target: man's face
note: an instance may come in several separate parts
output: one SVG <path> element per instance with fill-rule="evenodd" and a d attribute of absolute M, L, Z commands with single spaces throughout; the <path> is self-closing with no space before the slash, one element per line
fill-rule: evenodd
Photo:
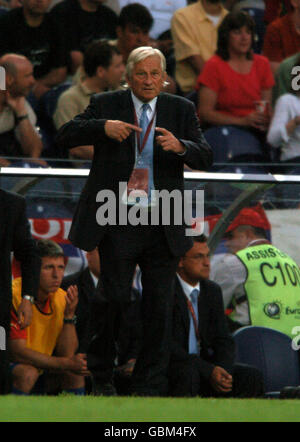
<path fill-rule="evenodd" d="M 23 0 L 23 4 L 25 11 L 27 11 L 30 15 L 35 16 L 39 16 L 45 14 L 49 7 L 51 2 L 51 0 Z"/>
<path fill-rule="evenodd" d="M 207 243 L 195 242 L 193 246 L 179 262 L 179 273 L 182 278 L 189 284 L 194 285 L 201 279 L 208 279 L 210 272 L 210 252 Z"/>
<path fill-rule="evenodd" d="M 112 59 L 111 63 L 108 68 L 107 68 L 105 73 L 107 82 L 107 87 L 110 89 L 115 89 L 119 87 L 125 71 L 125 66 L 123 62 L 123 58 L 121 55 L 115 54 L 112 57 Z"/>
<path fill-rule="evenodd" d="M 117 35 L 119 40 L 121 44 L 122 49 L 128 54 L 133 50 L 138 47 L 145 46 L 149 46 L 149 32 L 144 30 L 139 27 L 132 24 L 127 24 L 124 29 L 120 27 L 117 28 Z"/>
<path fill-rule="evenodd" d="M 64 274 L 65 266 L 63 257 L 43 257 L 42 259 L 40 275 L 40 279 L 39 294 L 48 295 L 53 292 L 54 292 L 60 287 Z"/>
<path fill-rule="evenodd" d="M 232 253 L 236 253 L 240 250 L 244 249 L 248 245 L 249 241 L 249 237 L 246 230 L 245 230 L 237 228 L 228 233 L 227 236 L 225 244 Z"/>
<path fill-rule="evenodd" d="M 23 60 L 25 61 L 21 63 L 17 67 L 17 73 L 11 77 L 7 85 L 8 89 L 12 96 L 16 97 L 21 96 L 27 96 L 31 90 L 35 82 L 33 74 L 33 68 L 32 64 L 28 61 Z"/>
<path fill-rule="evenodd" d="M 127 81 L 132 91 L 137 98 L 144 102 L 149 102 L 159 94 L 163 87 L 164 82 L 166 78 L 166 73 L 162 71 L 161 62 L 159 56 L 150 56 L 135 65 L 131 74 L 131 78 L 127 78 Z"/>

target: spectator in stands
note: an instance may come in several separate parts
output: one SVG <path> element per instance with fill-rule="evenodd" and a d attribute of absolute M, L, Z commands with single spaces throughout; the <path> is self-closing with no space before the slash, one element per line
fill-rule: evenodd
<path fill-rule="evenodd" d="M 274 112 L 268 132 L 267 137 L 269 144 L 279 151 L 280 161 L 287 164 L 300 162 L 300 97 L 299 90 L 300 86 L 298 83 L 297 86 L 298 92 L 291 87 L 290 90 L 294 93 L 287 93 L 280 96 L 277 101 L 275 107 Z M 295 170 L 295 166 L 291 165 L 284 169 L 285 174 Z M 289 84 L 294 83 L 291 80 Z"/>
<path fill-rule="evenodd" d="M 153 25 L 153 18 L 149 10 L 141 4 L 137 3 L 133 3 L 123 7 L 118 19 L 117 34 L 117 40 L 110 42 L 116 45 L 123 57 L 124 63 L 126 63 L 130 52 L 135 49 L 142 46 L 148 46 L 157 47 L 159 46 L 158 41 L 150 40 L 149 32 Z M 167 81 L 164 87 L 164 92 L 176 93 L 177 88 L 174 80 L 168 73 Z"/>
<path fill-rule="evenodd" d="M 80 113 L 83 112 L 88 105 L 91 97 L 94 93 L 98 93 L 119 88 L 125 72 L 125 68 L 122 57 L 116 47 L 106 42 L 98 41 L 94 41 L 87 46 L 84 55 L 83 66 L 85 74 L 79 82 L 68 89 L 59 97 L 56 109 L 53 117 L 56 128 L 57 129 Z M 90 160 L 93 158 L 93 146 L 79 146 L 69 151 L 72 157 Z"/>
<path fill-rule="evenodd" d="M 34 69 L 34 76 L 36 80 L 33 90 L 34 95 L 38 99 L 51 88 L 65 80 L 67 71 L 66 67 L 67 63 L 66 52 L 64 44 L 63 32 L 59 24 L 54 21 L 46 12 L 51 0 L 24 0 L 22 8 L 15 8 L 0 18 L 0 55 L 10 52 L 15 52 L 25 56 L 32 62 Z"/>
<path fill-rule="evenodd" d="M 300 66 L 300 52 L 297 53 L 285 59 L 280 63 L 278 68 L 275 74 L 275 84 L 272 90 L 272 106 L 274 107 L 279 97 L 284 94 L 289 93 L 296 93 L 292 86 L 292 81 L 294 76 L 292 73 L 293 68 L 296 66 Z"/>
<path fill-rule="evenodd" d="M 254 33 L 254 23 L 252 19 L 245 11 L 230 12 L 224 19 L 218 30 L 218 42 L 216 54 L 206 62 L 204 68 L 197 81 L 199 87 L 198 106 L 199 115 L 202 122 L 210 126 L 237 126 L 238 128 L 251 131 L 258 139 L 264 142 L 269 119 L 269 115 L 256 109 L 256 102 L 262 100 L 267 101 L 270 106 L 272 89 L 274 81 L 269 62 L 265 57 L 253 53 L 252 48 Z"/>
<path fill-rule="evenodd" d="M 187 94 L 195 88 L 198 75 L 202 71 L 204 64 L 214 53 L 216 49 L 217 39 L 217 28 L 227 13 L 220 0 L 198 0 L 197 2 L 175 12 L 172 19 L 171 28 L 174 46 L 174 50 L 176 62 L 176 80 L 184 94 Z"/>
<path fill-rule="evenodd" d="M 117 16 L 113 10 L 103 5 L 104 0 L 64 0 L 53 7 L 50 13 L 56 22 L 62 25 L 64 30 L 64 35 L 66 42 L 66 47 L 71 59 L 71 73 L 75 73 L 78 67 L 82 64 L 84 51 L 87 45 L 94 40 L 105 38 L 115 38 L 116 34 Z"/>
<path fill-rule="evenodd" d="M 78 301 L 78 291 L 76 286 L 70 286 L 66 292 L 59 288 L 61 284 L 65 268 L 63 251 L 59 245 L 49 240 L 41 240 L 37 242 L 38 251 L 42 261 L 41 266 L 38 294 L 33 306 L 33 314 L 31 324 L 25 329 L 21 329 L 16 316 L 16 312 L 20 303 L 22 279 L 18 278 L 13 281 L 13 306 L 11 314 L 11 327 L 9 343 L 12 374 L 12 394 L 30 394 L 43 370 L 54 370 L 63 373 L 64 387 L 68 386 L 67 390 L 79 394 L 84 394 L 84 375 L 88 374 L 86 361 L 83 354 L 76 354 L 78 343 L 75 325 L 76 321 L 75 312 Z M 81 375 L 79 384 L 72 384 L 72 375 L 68 375 L 68 371 Z"/>
<path fill-rule="evenodd" d="M 269 327 L 280 331 L 292 337 L 292 328 L 300 323 L 297 312 L 300 299 L 300 277 L 299 268 L 295 261 L 282 251 L 273 246 L 267 238 L 267 232 L 270 228 L 270 223 L 263 212 L 249 208 L 243 208 L 227 229 L 226 236 L 226 245 L 231 253 L 227 254 L 212 267 L 211 279 L 220 285 L 222 289 L 225 309 L 229 307 L 232 311 L 227 318 L 231 332 L 245 325 L 253 325 Z"/>
<path fill-rule="evenodd" d="M 236 0 L 232 6 L 231 11 L 236 13 L 239 9 L 249 13 L 253 19 L 255 24 L 255 37 L 253 45 L 253 49 L 254 53 L 261 54 L 262 50 L 266 26 L 264 19 L 265 6 L 263 0 Z"/>
<path fill-rule="evenodd" d="M 177 9 L 182 8 L 187 6 L 187 0 L 161 0 L 158 2 L 155 0 L 119 0 L 120 7 L 123 8 L 128 5 L 134 3 L 139 3 L 146 7 L 151 13 L 153 17 L 154 21 L 153 26 L 150 32 L 150 37 L 157 40 L 160 36 L 171 28 L 171 20 L 173 15 Z"/>
<path fill-rule="evenodd" d="M 6 335 L 4 344 L 3 342 L 3 335 L 1 340 L 0 363 L 0 394 L 5 394 L 9 391 L 7 351 L 3 351 L 3 344 L 7 347 L 7 341 L 9 334 L 9 328 L 12 292 L 11 284 L 12 280 L 11 261 L 11 253 L 19 263 L 22 277 L 22 288 L 21 293 L 22 299 L 17 310 L 17 314 L 20 328 L 23 329 L 30 324 L 32 315 L 32 303 L 37 295 L 39 279 L 40 261 L 35 244 L 31 236 L 29 223 L 26 214 L 26 206 L 25 199 L 20 196 L 4 190 L 0 188 L 1 235 L 0 236 L 0 310 L 0 325 L 4 328 Z"/>
<path fill-rule="evenodd" d="M 181 396 L 257 397 L 263 395 L 263 384 L 262 375 L 256 368 L 245 365 L 234 364 L 235 349 L 233 340 L 229 333 L 224 312 L 221 289 L 217 284 L 209 280 L 210 265 L 209 250 L 206 237 L 202 235 L 194 239 L 194 245 L 180 260 L 177 272 L 177 279 L 175 285 L 175 296 L 173 312 L 173 337 L 169 370 L 170 395 Z"/>
<path fill-rule="evenodd" d="M 153 24 L 153 18 L 149 10 L 144 6 L 137 3 L 136 3 L 123 7 L 120 13 L 116 30 L 117 34 L 117 40 L 111 43 L 115 44 L 122 55 L 125 64 L 131 51 L 138 47 L 149 45 L 150 39 L 149 32 Z"/>
<path fill-rule="evenodd" d="M 291 0 L 293 11 L 278 18 L 268 25 L 266 31 L 264 39 L 263 49 L 262 53 L 269 59 L 273 73 L 275 73 L 281 61 L 299 51 L 300 43 L 300 2 L 297 0 Z"/>
<path fill-rule="evenodd" d="M 6 1 L 0 0 L 0 16 L 6 13 L 11 9 L 22 6 L 22 4 L 20 0 L 10 0 Z"/>
<path fill-rule="evenodd" d="M 26 57 L 15 54 L 7 54 L 0 58 L 0 65 L 5 71 L 5 82 L 6 90 L 0 90 L 0 165 L 5 166 L 11 163 L 6 157 L 24 157 L 39 158 L 41 154 L 43 145 L 36 124 L 36 116 L 32 108 L 26 99 L 28 95 L 35 83 L 32 64 Z"/>
<path fill-rule="evenodd" d="M 264 19 L 265 23 L 269 24 L 279 17 L 286 14 L 288 11 L 288 13 L 293 11 L 292 10 L 291 0 L 264 0 L 265 6 L 265 10 Z"/>

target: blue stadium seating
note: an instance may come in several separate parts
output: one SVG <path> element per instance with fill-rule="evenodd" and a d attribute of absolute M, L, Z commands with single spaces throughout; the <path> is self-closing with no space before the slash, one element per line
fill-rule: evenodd
<path fill-rule="evenodd" d="M 292 341 L 290 337 L 276 330 L 267 327 L 251 326 L 246 326 L 234 331 L 233 336 L 236 346 L 236 362 L 248 364 L 256 367 L 262 371 L 264 379 L 266 395 L 267 397 L 278 398 L 281 390 L 287 386 L 298 386 L 300 383 L 299 353 L 292 348 Z"/>
<path fill-rule="evenodd" d="M 257 170 L 253 170 L 255 166 L 251 167 L 251 163 L 257 163 L 261 164 L 269 161 L 269 158 L 264 147 L 258 138 L 252 132 L 233 126 L 214 126 L 204 131 L 204 136 L 212 148 L 214 155 L 214 163 L 213 170 L 220 170 L 224 168 L 224 163 L 229 164 L 226 168 L 227 171 L 246 173 L 266 173 L 267 171 L 261 167 L 257 167 Z M 241 170 L 236 170 L 237 166 L 233 163 L 247 163 L 246 166 L 238 168 Z M 217 164 L 215 163 L 221 163 L 223 165 Z M 228 170 L 230 166 L 232 170 Z"/>

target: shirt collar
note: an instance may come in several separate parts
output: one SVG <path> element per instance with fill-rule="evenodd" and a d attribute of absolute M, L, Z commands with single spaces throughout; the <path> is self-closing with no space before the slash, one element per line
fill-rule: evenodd
<path fill-rule="evenodd" d="M 196 285 L 197 286 L 192 286 L 185 281 L 180 277 L 178 273 L 177 272 L 177 276 L 184 292 L 188 299 L 191 300 L 190 297 L 191 294 L 194 289 L 198 289 L 200 294 L 200 285 L 199 281 Z"/>
<path fill-rule="evenodd" d="M 132 91 L 131 90 L 131 95 L 135 110 L 136 110 L 137 115 L 139 115 L 141 113 L 143 104 L 146 104 L 140 100 L 134 95 Z M 157 95 L 156 97 L 147 103 L 150 107 L 151 109 L 151 113 L 153 113 L 155 109 L 157 100 Z"/>
<path fill-rule="evenodd" d="M 197 19 L 200 21 L 204 21 L 207 20 L 211 22 L 211 21 L 204 9 L 201 1 L 199 1 L 196 3 L 199 10 L 198 14 L 199 14 Z M 219 18 L 220 16 L 219 24 L 228 12 L 221 4 L 221 6 Z"/>
<path fill-rule="evenodd" d="M 93 94 L 96 92 L 91 91 L 86 85 L 81 82 L 79 82 L 79 86 L 84 94 L 84 95 L 89 96 L 95 95 Z"/>
<path fill-rule="evenodd" d="M 98 278 L 89 270 L 89 272 L 95 286 L 96 288 L 98 283 Z"/>

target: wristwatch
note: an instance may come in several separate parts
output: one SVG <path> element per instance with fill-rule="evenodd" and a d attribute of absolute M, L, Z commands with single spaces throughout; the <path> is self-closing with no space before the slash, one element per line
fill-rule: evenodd
<path fill-rule="evenodd" d="M 22 120 L 23 122 L 23 120 L 28 118 L 28 114 L 23 114 L 25 115 L 17 116 L 15 117 L 16 125 L 18 125 Z"/>
<path fill-rule="evenodd" d="M 75 315 L 71 318 L 64 318 L 64 324 L 71 324 L 76 325 L 77 321 L 77 316 Z"/>
<path fill-rule="evenodd" d="M 32 296 L 28 295 L 24 295 L 22 298 L 26 300 L 28 300 L 32 303 L 30 304 L 34 304 L 35 300 L 36 299 Z"/>

